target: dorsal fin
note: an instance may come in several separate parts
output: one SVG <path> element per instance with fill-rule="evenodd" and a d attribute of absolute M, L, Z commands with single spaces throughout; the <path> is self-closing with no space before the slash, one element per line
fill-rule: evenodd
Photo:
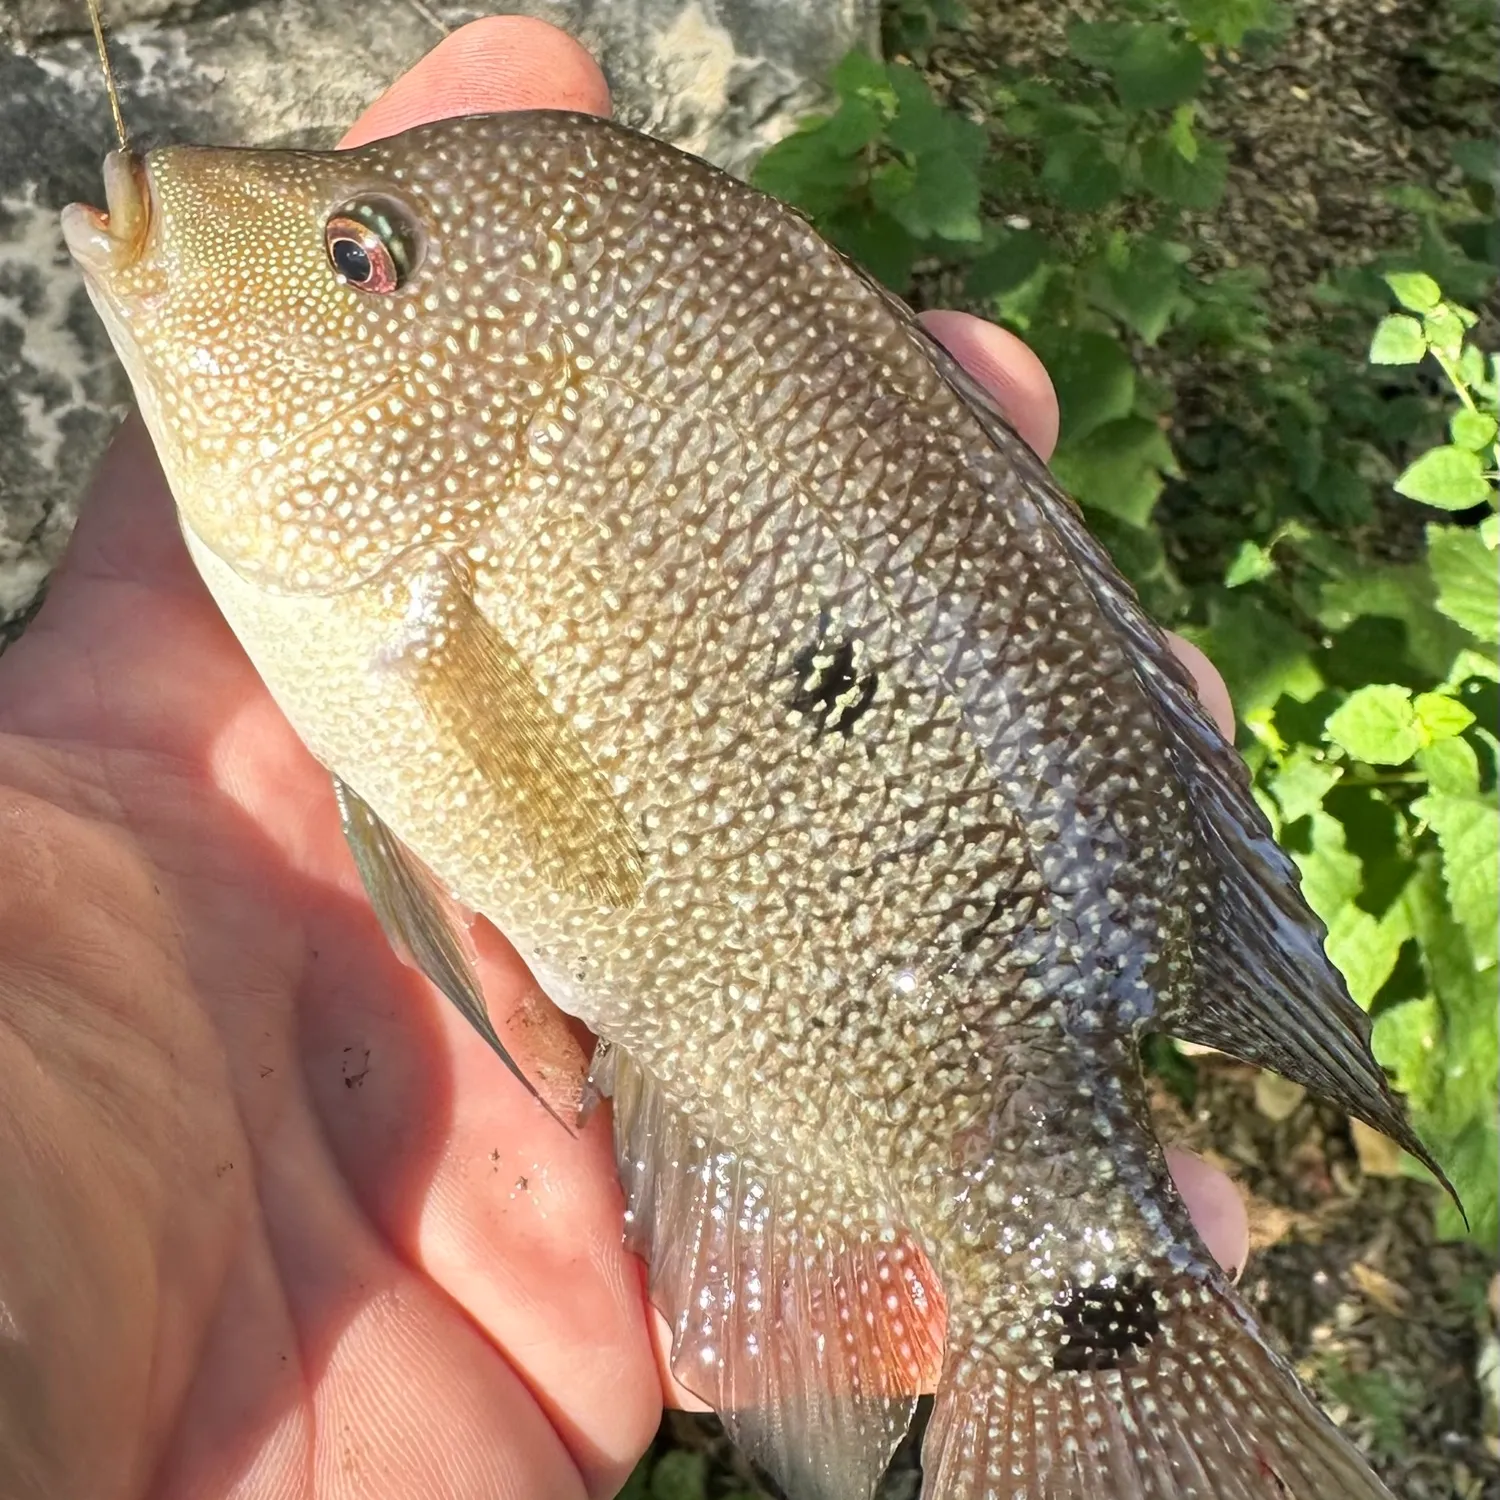
<path fill-rule="evenodd" d="M 857 1222 L 814 1193 L 809 1180 L 795 1181 L 727 1149 L 685 1117 L 626 1053 L 613 1046 L 594 1074 L 595 1087 L 613 1095 L 616 1152 L 627 1200 L 627 1243 L 649 1262 L 651 1297 L 673 1326 L 672 1369 L 679 1381 L 714 1406 L 731 1437 L 796 1500 L 868 1500 L 908 1426 L 918 1392 L 933 1387 L 940 1371 L 946 1306 L 936 1276 L 916 1244 L 896 1226 Z"/>
<path fill-rule="evenodd" d="M 1043 462 L 1012 429 L 989 395 L 895 298 L 879 289 L 904 315 L 943 378 L 976 415 L 989 437 L 1026 481 L 1027 489 L 1070 560 L 1079 568 L 1105 620 L 1121 634 L 1194 814 L 1200 858 L 1213 876 L 1210 907 L 1193 933 L 1199 990 L 1193 1000 L 1156 1016 L 1158 1028 L 1276 1071 L 1383 1132 L 1428 1167 L 1451 1194 L 1455 1190 L 1415 1132 L 1368 1045 L 1371 1025 L 1323 949 L 1326 930 L 1301 895 L 1299 874 L 1252 797 L 1246 767 L 1200 704 L 1191 676 Z"/>

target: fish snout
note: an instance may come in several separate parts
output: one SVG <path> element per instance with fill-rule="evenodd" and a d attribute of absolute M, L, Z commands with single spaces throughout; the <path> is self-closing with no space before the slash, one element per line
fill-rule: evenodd
<path fill-rule="evenodd" d="M 68 204 L 61 216 L 63 235 L 70 253 L 87 273 L 118 272 L 135 263 L 142 254 L 151 220 L 151 185 L 145 159 L 122 149 L 109 152 L 104 162 L 106 209 L 102 211 L 83 203 Z"/>

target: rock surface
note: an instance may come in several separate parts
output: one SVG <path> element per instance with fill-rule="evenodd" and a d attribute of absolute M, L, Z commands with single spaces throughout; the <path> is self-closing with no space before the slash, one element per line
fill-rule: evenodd
<path fill-rule="evenodd" d="M 0 0 L 0 647 L 20 631 L 64 545 L 89 475 L 129 399 L 129 390 L 61 242 L 56 215 L 68 201 L 99 199 L 101 158 L 112 143 L 110 121 L 83 0 Z M 487 13 L 488 7 L 446 0 L 167 0 L 106 0 L 115 63 L 131 130 L 143 145 L 168 141 L 260 145 L 328 145 L 382 89 L 449 30 Z M 814 102 L 826 71 L 852 44 L 876 40 L 877 0 L 534 0 L 506 7 L 544 17 L 580 38 L 602 61 L 621 118 L 739 171 Z"/>

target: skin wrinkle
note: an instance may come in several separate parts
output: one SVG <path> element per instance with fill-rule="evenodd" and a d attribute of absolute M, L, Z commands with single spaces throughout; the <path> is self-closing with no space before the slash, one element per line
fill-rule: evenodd
<path fill-rule="evenodd" d="M 539 1116 L 504 1080 L 497 1082 L 490 1057 L 396 960 L 368 951 L 374 922 L 362 905 L 353 922 L 353 877 L 329 816 L 322 838 L 306 811 L 324 797 L 319 774 L 266 705 L 259 757 L 254 723 L 223 721 L 264 695 L 191 570 L 142 435 L 135 423 L 112 455 L 49 604 L 0 669 L 0 725 L 30 733 L 0 742 L 0 783 L 24 785 L 93 824 L 130 830 L 132 870 L 161 886 L 190 933 L 219 934 L 201 961 L 217 977 L 181 976 L 138 999 L 141 1023 L 166 1023 L 178 1076 L 192 1076 L 202 1054 L 229 1055 L 233 1081 L 201 1085 L 229 1117 L 253 1127 L 238 1168 L 214 1179 L 205 1129 L 221 1118 L 210 1108 L 188 1117 L 164 1160 L 194 1163 L 258 1216 L 243 1235 L 231 1219 L 200 1220 L 200 1200 L 163 1177 L 170 1198 L 159 1209 L 133 1198 L 122 1166 L 107 1211 L 102 1195 L 85 1203 L 82 1225 L 69 1241 L 108 1252 L 121 1235 L 112 1225 L 148 1222 L 157 1211 L 233 1247 L 222 1252 L 226 1288 L 191 1331 L 162 1324 L 155 1338 L 181 1340 L 179 1361 L 159 1351 L 93 1348 L 78 1371 L 121 1370 L 120 1392 L 149 1388 L 154 1410 L 176 1416 L 141 1429 L 104 1402 L 91 1414 L 98 1431 L 119 1439 L 108 1458 L 80 1443 L 72 1454 L 86 1500 L 127 1496 L 112 1460 L 137 1441 L 151 1469 L 177 1487 L 169 1499 L 215 1500 L 195 1478 L 187 1425 L 203 1421 L 281 1308 L 299 1351 L 325 1330 L 291 1315 L 286 1283 L 300 1267 L 272 1254 L 266 1220 L 312 1213 L 286 1182 L 267 1180 L 260 1161 L 288 1150 L 302 1110 L 324 1148 L 304 1163 L 297 1193 L 334 1192 L 357 1211 L 340 1222 L 366 1225 L 394 1271 L 439 1294 L 402 1303 L 430 1350 L 450 1348 L 452 1366 L 414 1378 L 388 1421 L 423 1438 L 444 1410 L 445 1385 L 509 1368 L 524 1386 L 549 1395 L 544 1418 L 534 1404 L 492 1402 L 482 1424 L 463 1429 L 477 1456 L 499 1443 L 519 1493 L 611 1496 L 654 1426 L 659 1343 L 647 1337 L 641 1265 L 611 1247 L 605 1221 L 618 1214 L 605 1111 L 575 1150 L 539 1133 Z M 459 1193 L 440 1207 L 468 1231 L 471 1248 L 438 1267 L 413 1215 L 424 1179 L 467 1162 L 479 1194 L 492 1141 L 535 1138 L 559 1182 L 553 1238 L 581 1223 L 590 1255 L 603 1257 L 601 1302 L 613 1310 L 581 1329 L 572 1320 L 576 1260 L 505 1261 L 507 1238 L 467 1219 Z M 372 130 L 400 129 L 456 103 L 481 109 L 521 102 L 608 107 L 599 75 L 574 45 L 535 23 L 482 23 L 446 43 L 418 76 L 368 118 Z M 268 1385 L 240 1403 L 267 1441 L 299 1419 L 285 1401 L 298 1399 L 306 1444 L 276 1495 L 311 1497 L 333 1436 L 314 1423 L 309 1397 L 321 1378 L 360 1379 L 358 1369 L 320 1370 L 301 1351 L 293 1393 Z M 64 1160 L 123 1161 L 127 1144 L 147 1148 L 170 1094 L 148 1090 L 112 1133 L 48 1122 Z M 268 1006 L 237 994 L 268 943 L 288 943 L 300 957 L 282 976 L 296 1027 L 279 1037 L 280 1052 L 266 1051 L 249 1020 Z M 388 1069 L 353 1090 L 338 1076 L 339 1047 L 377 1028 L 386 1052 L 408 1054 L 413 1078 L 391 1091 Z M 481 1293 L 511 1275 L 550 1311 L 555 1337 L 472 1311 Z M 500 996 L 519 977 L 503 944 L 482 965 L 487 991 Z M 587 1395 L 601 1342 L 612 1351 L 610 1401 Z M 0 995 L 7 953 L 36 935 L 10 931 L 0 915 Z M 164 1388 L 174 1364 L 197 1360 L 185 1393 Z M 159 1250 L 154 1282 L 175 1289 L 180 1270 Z M 549 1428 L 567 1418 L 565 1469 Z M 121 1307 L 145 1278 L 116 1277 Z M 247 849 L 239 903 L 232 883 L 237 850 Z M 64 870 L 88 870 L 84 855 L 61 850 Z M 430 1160 L 430 1133 L 446 1131 L 445 1156 Z M 90 686 L 76 688 L 79 652 L 87 653 Z M 47 1308 L 64 1332 L 77 1307 Z M 481 1364 L 461 1364 L 456 1351 L 484 1349 Z M 529 70 L 532 93 L 504 92 Z M 318 1255 L 340 1256 L 338 1237 L 316 1247 Z M 447 93 L 451 69 L 476 69 Z M 6 1244 L 6 1206 L 0 1203 L 0 1257 Z M 250 1105 L 250 1090 L 270 1098 L 272 1108 Z"/>

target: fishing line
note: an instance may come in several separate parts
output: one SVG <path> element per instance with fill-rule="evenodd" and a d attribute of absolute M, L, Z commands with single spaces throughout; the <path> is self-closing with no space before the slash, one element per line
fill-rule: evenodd
<path fill-rule="evenodd" d="M 114 123 L 121 151 L 129 153 L 129 141 L 120 103 L 119 95 L 106 41 L 99 0 L 86 0 Z"/>

